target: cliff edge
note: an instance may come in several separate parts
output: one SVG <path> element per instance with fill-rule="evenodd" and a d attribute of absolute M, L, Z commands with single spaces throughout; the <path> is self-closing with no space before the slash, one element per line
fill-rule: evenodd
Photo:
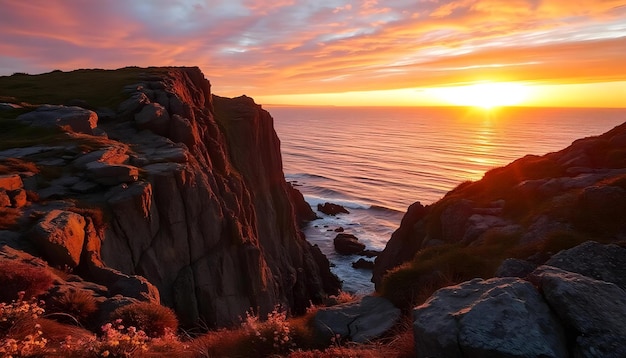
<path fill-rule="evenodd" d="M 65 73 L 58 71 L 26 79 L 39 85 L 38 98 L 11 84 L 20 78 L 8 77 L 0 93 L 0 101 L 6 102 L 0 112 L 0 123 L 4 132 L 0 155 L 0 205 L 4 218 L 0 223 L 0 259 L 30 262 L 39 256 L 43 261 L 38 263 L 70 272 L 73 289 L 85 290 L 98 297 L 101 304 L 121 301 L 118 294 L 131 300 L 159 301 L 175 309 L 182 323 L 189 325 L 202 321 L 213 327 L 235 324 L 250 309 L 264 315 L 278 305 L 288 306 L 294 314 L 304 312 L 310 303 L 320 302 L 325 295 L 337 293 L 341 282 L 329 271 L 328 262 L 318 248 L 309 244 L 299 230 L 282 167 L 279 141 L 274 130 L 271 116 L 247 96 L 231 99 L 212 96 L 208 82 L 198 68 L 126 68 L 115 71 L 82 70 Z M 69 284 L 66 275 L 56 275 L 56 287 Z M 46 100 L 46 85 L 53 88 L 62 79 L 65 86 L 52 91 Z M 110 92 L 91 93 L 90 88 L 104 87 Z M 83 89 L 70 86 L 67 82 L 82 84 Z"/>

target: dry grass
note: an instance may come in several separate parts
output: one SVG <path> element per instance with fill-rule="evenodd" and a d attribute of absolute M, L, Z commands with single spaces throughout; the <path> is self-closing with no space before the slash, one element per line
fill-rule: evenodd
<path fill-rule="evenodd" d="M 483 278 L 493 277 L 497 269 L 504 259 L 512 256 L 512 251 L 519 240 L 519 236 L 512 236 L 495 233 L 487 233 L 481 245 L 471 246 L 464 246 L 460 244 L 449 244 L 421 249 L 416 255 L 413 260 L 395 268 L 386 274 L 382 282 L 381 294 L 403 310 L 408 310 L 416 304 L 421 303 L 435 291 L 440 288 L 478 277 Z"/>
<path fill-rule="evenodd" d="M 38 173 L 39 171 L 35 163 L 17 158 L 8 158 L 0 160 L 0 175 L 6 174 L 10 174 L 22 172 L 27 172 Z"/>
<path fill-rule="evenodd" d="M 0 291 L 0 302 L 9 302 L 18 298 L 20 292 L 24 292 L 24 297 L 30 298 L 38 296 L 48 290 L 52 285 L 53 279 L 49 271 L 45 268 L 32 265 L 12 260 L 0 260 L 0 282 L 2 282 L 2 288 Z"/>
<path fill-rule="evenodd" d="M 98 307 L 97 302 L 92 293 L 82 290 L 69 290 L 59 297 L 52 300 L 48 300 L 47 303 L 48 311 L 55 313 L 62 313 L 72 317 L 83 324 L 87 323 L 88 319 L 97 311 Z"/>
<path fill-rule="evenodd" d="M 167 331 L 176 332 L 178 328 L 178 321 L 174 312 L 169 308 L 158 304 L 145 302 L 140 302 L 124 306 L 117 309 L 112 313 L 111 320 L 120 319 L 125 326 L 132 327 L 142 330 L 150 337 L 159 337 L 165 335 Z"/>

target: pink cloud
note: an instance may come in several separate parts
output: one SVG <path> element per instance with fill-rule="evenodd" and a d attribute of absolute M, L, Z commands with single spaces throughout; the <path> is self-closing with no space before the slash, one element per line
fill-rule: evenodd
<path fill-rule="evenodd" d="M 266 0 L 149 0 L 84 2 L 53 0 L 5 0 L 0 15 L 0 74 L 94 67 L 115 68 L 130 65 L 198 65 L 213 82 L 216 93 L 223 95 L 305 93 L 397 88 L 421 85 L 440 85 L 467 81 L 483 76 L 541 81 L 597 81 L 626 79 L 626 71 L 621 64 L 626 63 L 626 7 L 622 1 L 568 0 L 459 0 L 455 1 L 369 0 L 357 3 L 335 0 L 312 2 L 293 0 L 270 1 Z"/>

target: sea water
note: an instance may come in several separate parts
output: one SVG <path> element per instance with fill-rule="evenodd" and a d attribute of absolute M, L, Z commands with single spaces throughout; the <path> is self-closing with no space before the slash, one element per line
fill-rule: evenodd
<path fill-rule="evenodd" d="M 392 107 L 296 107 L 264 106 L 273 116 L 275 129 L 281 141 L 281 150 L 286 180 L 294 183 L 315 211 L 318 203 L 330 202 L 342 205 L 351 213 L 331 216 L 316 212 L 321 218 L 310 223 L 304 230 L 308 240 L 319 246 L 334 266 L 332 270 L 344 282 L 344 290 L 357 293 L 367 293 L 373 290 L 371 271 L 351 268 L 351 263 L 358 260 L 359 256 L 341 256 L 334 251 L 333 240 L 337 233 L 333 230 L 341 227 L 348 233 L 353 234 L 371 250 L 382 250 L 394 231 L 398 228 L 401 218 L 409 205 L 416 201 L 426 204 L 433 203 L 454 187 L 467 180 L 479 180 L 487 170 L 504 165 L 527 154 L 541 155 L 564 148 L 579 138 L 601 134 L 626 120 L 626 109 L 505 108 L 491 111 L 461 107 L 422 108 Z"/>

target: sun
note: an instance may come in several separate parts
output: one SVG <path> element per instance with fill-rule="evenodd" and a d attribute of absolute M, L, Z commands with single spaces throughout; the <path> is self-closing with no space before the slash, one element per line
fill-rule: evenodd
<path fill-rule="evenodd" d="M 433 90 L 435 95 L 449 104 L 460 106 L 473 106 L 488 109 L 496 107 L 517 105 L 523 103 L 528 96 L 529 88 L 523 84 L 508 82 L 483 82 L 465 86 L 434 88 Z"/>

